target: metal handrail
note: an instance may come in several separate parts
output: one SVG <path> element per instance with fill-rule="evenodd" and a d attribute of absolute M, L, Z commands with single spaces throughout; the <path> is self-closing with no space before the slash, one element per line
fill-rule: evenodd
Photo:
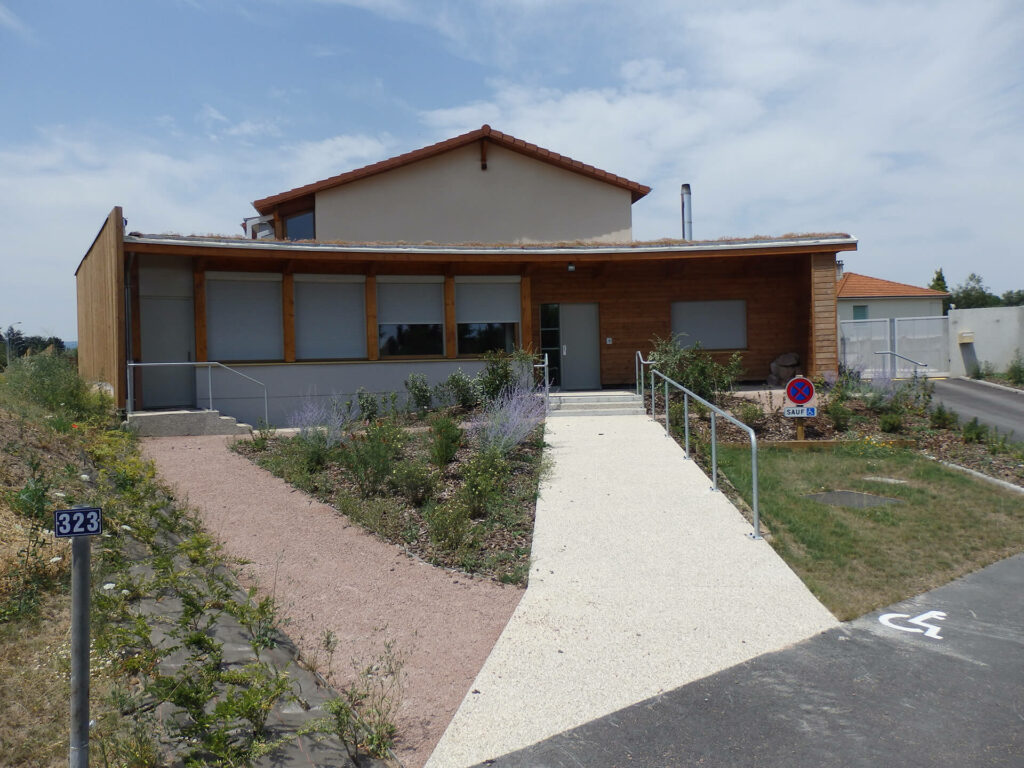
<path fill-rule="evenodd" d="M 913 364 L 915 367 L 914 375 L 917 376 L 917 368 L 926 368 L 928 364 L 915 361 L 905 356 L 894 351 L 886 350 L 884 351 L 873 351 L 874 354 L 884 355 L 888 354 L 894 357 L 902 359 Z M 895 362 L 893 362 L 892 368 L 893 378 L 895 378 L 896 368 Z"/>
<path fill-rule="evenodd" d="M 544 372 L 544 393 L 545 413 L 549 412 L 550 392 L 549 364 L 548 353 L 543 353 L 543 363 L 534 364 L 533 369 L 542 368 Z"/>
<path fill-rule="evenodd" d="M 208 396 L 209 410 L 213 411 L 212 367 L 218 367 L 240 376 L 262 387 L 264 398 L 264 422 L 269 424 L 268 391 L 265 384 L 237 370 L 217 361 L 205 361 L 203 362 L 127 362 L 128 368 L 147 367 L 184 366 L 198 367 L 206 366 L 208 375 Z M 127 403 L 126 410 L 129 415 L 133 413 L 134 391 L 134 377 L 129 374 L 127 385 Z"/>
<path fill-rule="evenodd" d="M 660 377 L 664 382 L 665 420 L 666 435 L 670 436 L 669 415 L 669 384 L 684 393 L 684 451 L 687 459 L 691 458 L 689 444 L 689 399 L 692 398 L 709 409 L 711 413 L 711 453 L 713 485 L 712 490 L 718 491 L 717 474 L 717 449 L 716 414 L 720 415 L 746 432 L 751 442 L 753 531 L 750 535 L 753 539 L 761 539 L 759 510 L 757 455 L 757 442 L 754 430 L 717 406 L 700 397 L 690 390 L 666 376 L 656 369 L 651 368 L 652 417 L 658 419 L 654 406 L 655 376 Z"/>
<path fill-rule="evenodd" d="M 643 402 L 644 396 L 644 385 L 645 379 L 643 366 L 648 365 L 653 365 L 655 361 L 644 359 L 641 352 L 638 349 L 635 354 L 635 370 L 636 392 Z M 653 411 L 653 399 L 652 401 L 652 413 Z"/>

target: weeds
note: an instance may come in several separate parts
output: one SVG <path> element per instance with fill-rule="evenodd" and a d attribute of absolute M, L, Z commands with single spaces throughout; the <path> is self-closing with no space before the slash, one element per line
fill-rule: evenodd
<path fill-rule="evenodd" d="M 974 417 L 971 421 L 964 424 L 962 431 L 962 438 L 965 443 L 983 443 L 987 440 L 989 431 L 987 426 L 979 423 L 978 418 Z"/>
<path fill-rule="evenodd" d="M 929 422 L 932 428 L 939 429 L 952 429 L 956 427 L 959 420 L 957 415 L 954 411 L 947 409 L 941 402 L 929 413 Z"/>
<path fill-rule="evenodd" d="M 1006 378 L 1013 386 L 1024 387 L 1024 358 L 1022 358 L 1020 349 L 1017 349 L 1014 356 L 1009 365 L 1006 372 Z"/>

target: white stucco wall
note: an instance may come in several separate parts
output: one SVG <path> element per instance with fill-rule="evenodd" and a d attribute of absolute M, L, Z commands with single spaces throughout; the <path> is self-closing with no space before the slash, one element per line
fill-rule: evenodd
<path fill-rule="evenodd" d="M 951 374 L 960 376 L 971 375 L 975 367 L 987 362 L 998 371 L 1005 371 L 1019 349 L 1024 355 L 1024 307 L 995 307 L 989 308 L 954 310 L 949 311 Z M 960 343 L 960 333 L 973 333 L 973 342 Z"/>
<path fill-rule="evenodd" d="M 853 320 L 853 305 L 866 305 L 868 309 L 867 319 L 893 318 L 904 317 L 926 317 L 942 315 L 942 298 L 887 298 L 839 299 L 837 302 L 838 320 Z"/>
<path fill-rule="evenodd" d="M 481 170 L 479 145 L 475 143 L 428 159 L 316 194 L 316 239 L 364 242 L 389 241 L 452 243 L 477 242 L 560 242 L 564 241 L 627 242 L 631 240 L 631 192 L 530 158 L 488 142 L 487 149 L 487 170 Z"/>

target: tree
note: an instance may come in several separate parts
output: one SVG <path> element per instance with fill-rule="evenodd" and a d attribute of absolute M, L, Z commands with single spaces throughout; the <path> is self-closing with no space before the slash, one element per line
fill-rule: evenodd
<path fill-rule="evenodd" d="M 929 286 L 931 289 L 948 293 L 949 292 L 942 268 L 937 269 Z M 942 311 L 943 315 L 947 315 L 951 301 L 948 296 L 942 299 Z"/>
<path fill-rule="evenodd" d="M 1005 306 L 1024 306 L 1024 290 L 1011 290 L 1003 293 L 1001 297 L 1002 304 Z"/>
<path fill-rule="evenodd" d="M 971 272 L 963 284 L 958 285 L 952 292 L 951 303 L 958 309 L 992 307 L 1001 305 L 1002 303 L 999 297 L 991 293 L 984 284 L 981 276 Z"/>

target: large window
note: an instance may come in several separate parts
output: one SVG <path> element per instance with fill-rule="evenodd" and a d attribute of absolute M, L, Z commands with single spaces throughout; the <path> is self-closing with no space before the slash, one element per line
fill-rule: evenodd
<path fill-rule="evenodd" d="M 671 325 L 672 333 L 681 346 L 689 347 L 699 342 L 704 349 L 745 349 L 747 345 L 747 321 L 745 300 L 728 300 L 724 301 L 697 301 L 675 302 L 671 306 Z"/>
<path fill-rule="evenodd" d="M 516 348 L 520 318 L 520 291 L 519 278 L 515 276 L 485 276 L 481 277 L 455 277 L 455 293 L 458 354 L 481 354 L 488 351 L 500 351 L 511 352 Z"/>
<path fill-rule="evenodd" d="M 379 350 L 381 357 L 398 356 L 431 356 L 444 354 L 444 297 L 443 276 L 378 276 L 377 281 L 377 305 Z"/>
<path fill-rule="evenodd" d="M 294 280 L 295 333 L 296 358 L 301 360 L 320 359 L 363 358 L 367 357 L 365 313 L 365 278 L 361 276 L 295 274 Z"/>
<path fill-rule="evenodd" d="M 249 360 L 283 360 L 282 279 L 280 274 L 232 272 L 206 272 L 207 358 L 212 361 Z"/>
<path fill-rule="evenodd" d="M 284 235 L 287 240 L 311 240 L 315 239 L 315 217 L 313 211 L 308 211 L 283 218 L 284 220 Z"/>

